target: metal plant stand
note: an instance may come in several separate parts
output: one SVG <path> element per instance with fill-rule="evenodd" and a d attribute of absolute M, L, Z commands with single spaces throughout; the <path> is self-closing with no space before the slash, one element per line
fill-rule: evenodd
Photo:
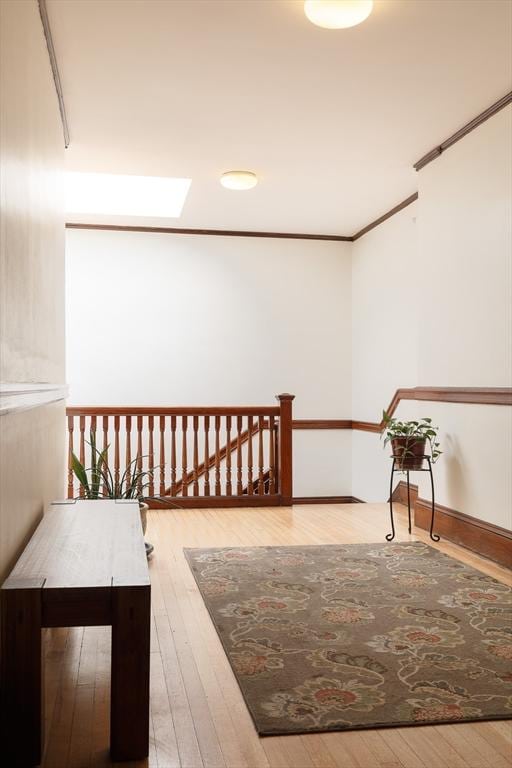
<path fill-rule="evenodd" d="M 431 519 L 429 535 L 432 541 L 437 542 L 440 540 L 439 535 L 433 533 L 435 509 L 435 503 L 434 484 L 431 457 L 427 455 L 422 456 L 422 464 L 425 459 L 428 466 L 415 469 L 397 469 L 396 464 L 404 458 L 401 456 L 392 455 L 393 462 L 391 470 L 389 503 L 392 532 L 386 535 L 386 541 L 392 541 L 395 537 L 395 530 L 393 512 L 393 480 L 395 471 L 405 472 L 407 477 L 407 491 L 408 513 L 408 531 L 411 535 L 411 515 L 409 475 L 411 471 L 429 472 L 431 484 Z"/>

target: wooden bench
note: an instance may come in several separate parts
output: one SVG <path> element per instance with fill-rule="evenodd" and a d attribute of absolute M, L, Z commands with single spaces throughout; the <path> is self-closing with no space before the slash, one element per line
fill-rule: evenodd
<path fill-rule="evenodd" d="M 31 766 L 40 764 L 43 748 L 43 673 L 41 628 L 60 627 L 112 625 L 112 639 L 110 744 L 112 760 L 140 760 L 148 755 L 149 721 L 150 584 L 138 503 L 131 501 L 71 501 L 53 503 L 43 518 L 16 565 L 0 590 L 1 614 L 1 659 L 0 664 L 2 765 Z"/>

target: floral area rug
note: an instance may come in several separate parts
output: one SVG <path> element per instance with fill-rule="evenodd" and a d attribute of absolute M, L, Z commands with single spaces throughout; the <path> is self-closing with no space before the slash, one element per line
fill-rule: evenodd
<path fill-rule="evenodd" d="M 512 718 L 512 589 L 420 542 L 411 543 L 205 549 L 185 549 L 185 554 L 235 674 L 259 734 L 269 735 L 390 726 Z"/>

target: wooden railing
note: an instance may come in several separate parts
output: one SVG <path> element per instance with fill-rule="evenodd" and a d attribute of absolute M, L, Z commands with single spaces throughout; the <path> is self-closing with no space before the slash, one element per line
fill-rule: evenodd
<path fill-rule="evenodd" d="M 123 477 L 129 482 L 142 471 L 148 473 L 140 483 L 140 492 L 153 507 L 243 506 L 288 505 L 292 502 L 292 395 L 282 394 L 277 396 L 280 405 L 255 407 L 68 407 L 68 498 L 84 496 L 84 491 L 74 476 L 71 463 L 73 452 L 87 468 L 92 464 L 92 443 L 106 455 L 105 465 L 114 486 L 119 485 Z M 103 481 L 100 485 L 100 495 L 108 490 Z"/>

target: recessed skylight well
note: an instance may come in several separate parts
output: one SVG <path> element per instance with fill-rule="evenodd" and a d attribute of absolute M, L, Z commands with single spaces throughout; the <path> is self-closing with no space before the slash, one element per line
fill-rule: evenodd
<path fill-rule="evenodd" d="M 66 176 L 66 208 L 68 213 L 167 218 L 180 218 L 191 183 L 191 179 L 180 178 L 124 175 L 93 173 L 68 172 Z"/>

